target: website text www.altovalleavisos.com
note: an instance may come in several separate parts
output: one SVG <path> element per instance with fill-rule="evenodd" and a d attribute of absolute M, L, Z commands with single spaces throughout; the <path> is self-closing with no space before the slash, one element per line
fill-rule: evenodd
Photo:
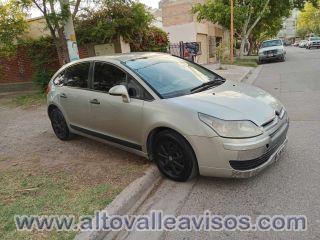
<path fill-rule="evenodd" d="M 177 216 L 164 214 L 162 210 L 152 210 L 146 215 L 110 215 L 104 211 L 96 211 L 94 215 L 87 216 L 59 215 L 15 215 L 14 220 L 18 231 L 31 231 L 35 230 L 42 231 L 50 231 L 54 230 L 59 231 L 124 231 L 234 231 L 238 230 L 243 231 L 307 231 L 307 217 L 303 215 L 260 215 L 254 218 L 247 215 L 217 215 L 213 214 L 209 211 L 205 211 L 200 215 L 181 215 Z"/>

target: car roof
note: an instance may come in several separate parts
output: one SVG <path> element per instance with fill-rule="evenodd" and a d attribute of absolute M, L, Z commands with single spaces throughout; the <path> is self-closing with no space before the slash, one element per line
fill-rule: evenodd
<path fill-rule="evenodd" d="M 274 41 L 278 40 L 283 41 L 280 39 L 271 39 L 263 41 L 264 42 Z"/>
<path fill-rule="evenodd" d="M 151 52 L 133 52 L 129 53 L 122 53 L 110 55 L 98 56 L 86 58 L 82 58 L 82 59 L 71 62 L 72 65 L 78 62 L 91 61 L 105 61 L 120 62 L 124 62 L 135 59 L 141 58 L 145 58 L 156 57 L 161 56 L 168 55 L 167 53 Z"/>

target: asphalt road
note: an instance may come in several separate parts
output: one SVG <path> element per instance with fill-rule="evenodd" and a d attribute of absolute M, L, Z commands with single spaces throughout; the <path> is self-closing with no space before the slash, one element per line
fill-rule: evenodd
<path fill-rule="evenodd" d="M 178 239 L 185 240 L 202 239 L 241 239 L 245 240 L 252 239 L 316 240 L 320 239 L 320 101 L 320 50 L 308 50 L 290 47 L 287 50 L 287 61 L 283 63 L 274 63 L 264 64 L 255 84 L 279 98 L 287 108 L 291 121 L 291 125 L 288 135 L 289 141 L 287 147 L 280 160 L 271 166 L 259 175 L 253 178 L 241 180 L 237 179 L 225 179 L 200 177 L 192 182 L 184 183 L 175 183 L 165 179 L 158 188 L 145 202 L 136 214 L 145 214 L 149 211 L 157 209 L 169 214 L 179 215 L 188 214 L 202 214 L 206 210 L 210 210 L 212 214 L 233 215 L 250 215 L 253 219 L 259 215 L 306 215 L 308 220 L 308 230 L 304 232 L 261 232 L 257 231 L 249 232 L 231 231 L 211 232 L 139 232 L 123 233 L 119 235 L 118 239 Z"/>

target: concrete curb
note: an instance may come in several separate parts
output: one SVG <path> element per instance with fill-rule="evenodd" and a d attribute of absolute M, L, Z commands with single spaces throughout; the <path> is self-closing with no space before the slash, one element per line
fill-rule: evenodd
<path fill-rule="evenodd" d="M 261 72 L 262 68 L 261 64 L 260 66 L 259 66 L 254 69 L 249 72 L 251 73 L 248 73 L 246 77 L 241 80 L 243 82 L 249 84 L 253 84 L 258 77 Z"/>
<path fill-rule="evenodd" d="M 245 82 L 253 72 L 255 69 L 250 69 L 249 71 L 242 76 L 239 82 Z"/>
<path fill-rule="evenodd" d="M 152 165 L 153 166 L 149 167 L 143 176 L 137 179 L 126 187 L 103 211 L 106 211 L 110 215 L 119 215 L 132 214 L 145 200 L 154 188 L 159 184 L 161 179 L 161 175 L 156 166 Z M 74 240 L 100 240 L 104 239 L 108 235 L 113 235 L 117 234 L 117 232 L 105 231 L 85 231 L 77 234 Z M 93 226 L 96 224 L 93 220 Z M 109 238 L 113 238 L 112 236 Z"/>

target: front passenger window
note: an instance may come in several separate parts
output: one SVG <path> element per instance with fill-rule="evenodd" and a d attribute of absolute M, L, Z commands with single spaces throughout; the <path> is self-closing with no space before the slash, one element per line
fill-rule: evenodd
<path fill-rule="evenodd" d="M 93 89 L 99 91 L 108 92 L 110 88 L 111 88 L 116 85 L 126 85 L 126 75 L 123 71 L 116 67 L 110 64 L 100 62 L 96 62 L 94 68 L 94 74 Z"/>
<path fill-rule="evenodd" d="M 134 78 L 129 75 L 128 74 L 127 88 L 129 95 L 132 98 L 144 100 L 152 100 L 153 98 Z"/>

